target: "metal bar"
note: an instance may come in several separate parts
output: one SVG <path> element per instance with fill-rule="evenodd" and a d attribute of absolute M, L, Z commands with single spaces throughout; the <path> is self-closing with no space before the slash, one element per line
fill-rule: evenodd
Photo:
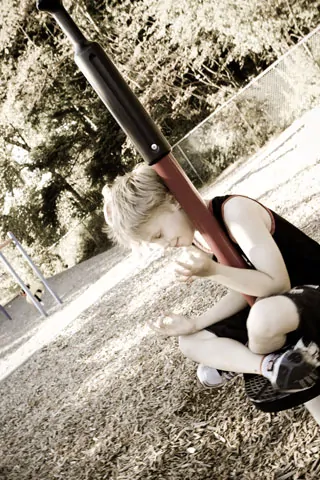
<path fill-rule="evenodd" d="M 30 300 L 37 309 L 42 315 L 46 317 L 48 316 L 46 312 L 40 304 L 31 293 L 27 286 L 25 284 L 7 260 L 4 255 L 0 252 L 0 259 L 3 263 L 7 269 L 24 291 L 29 298 Z"/>
<path fill-rule="evenodd" d="M 172 154 L 171 153 L 152 166 L 164 180 L 168 187 L 182 207 L 187 213 L 194 224 L 195 228 L 200 232 L 216 256 L 220 263 L 238 268 L 247 268 L 245 261 L 238 253 L 221 228 L 216 218 L 212 216 L 200 195 L 187 176 L 183 172 L 182 168 Z M 248 295 L 243 295 L 251 306 L 256 299 Z"/>
<path fill-rule="evenodd" d="M 74 46 L 75 53 L 74 57 L 77 65 L 99 96 L 122 129 L 131 139 L 137 149 L 148 164 L 153 164 L 167 154 L 171 149 L 170 145 L 127 84 L 113 63 L 98 43 L 87 40 L 83 35 L 71 17 L 65 9 L 60 0 L 38 0 L 37 5 L 39 10 L 50 12 Z"/>
<path fill-rule="evenodd" d="M 58 304 L 62 304 L 63 302 L 58 296 L 51 288 L 44 277 L 41 272 L 38 268 L 33 262 L 27 253 L 12 232 L 8 232 L 7 234 L 9 237 L 14 243 L 28 263 L 31 267 L 34 272 L 38 277 L 44 285 L 47 290 L 56 301 Z"/>

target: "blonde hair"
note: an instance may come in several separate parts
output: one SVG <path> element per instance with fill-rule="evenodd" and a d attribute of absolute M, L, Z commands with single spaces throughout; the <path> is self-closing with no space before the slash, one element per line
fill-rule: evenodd
<path fill-rule="evenodd" d="M 155 171 L 149 166 L 145 164 L 140 164 L 133 170 L 123 176 L 117 177 L 111 187 L 104 187 L 103 191 L 104 199 L 104 212 L 106 221 L 109 226 L 107 230 L 109 236 L 115 242 L 128 247 L 134 243 L 140 243 L 143 226 L 150 220 L 155 210 L 166 206 L 169 201 L 172 202 L 173 198 L 167 187 Z"/>

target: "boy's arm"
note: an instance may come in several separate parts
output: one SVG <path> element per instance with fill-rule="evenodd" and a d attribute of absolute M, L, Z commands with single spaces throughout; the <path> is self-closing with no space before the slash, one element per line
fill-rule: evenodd
<path fill-rule="evenodd" d="M 151 329 L 162 335 L 173 336 L 187 335 L 197 332 L 238 312 L 248 305 L 243 296 L 236 292 L 229 292 L 212 307 L 203 314 L 198 317 L 194 317 L 190 318 L 180 314 L 168 313 L 162 318 L 155 320 L 157 321 L 150 320 L 148 323 Z"/>
<path fill-rule="evenodd" d="M 290 289 L 290 279 L 281 253 L 270 232 L 270 218 L 263 207 L 249 198 L 239 197 L 234 197 L 226 203 L 224 211 L 224 218 L 229 231 L 256 269 L 257 270 L 242 269 L 234 268 L 219 264 L 215 265 L 215 270 L 214 279 L 218 282 L 236 291 L 258 297 L 284 292 Z"/>
<path fill-rule="evenodd" d="M 195 324 L 195 328 L 194 332 L 202 330 L 207 327 L 220 321 L 232 315 L 237 313 L 246 307 L 248 304 L 242 294 L 234 291 L 229 291 L 226 295 L 219 300 L 215 305 L 198 317 L 193 319 Z"/>
<path fill-rule="evenodd" d="M 187 261 L 176 261 L 179 267 L 175 270 L 179 281 L 185 282 L 198 276 L 203 277 L 208 277 L 234 291 L 258 297 L 281 293 L 290 289 L 290 279 L 281 253 L 270 232 L 271 226 L 270 216 L 262 206 L 250 199 L 242 197 L 233 197 L 226 203 L 224 211 L 224 219 L 230 234 L 238 244 L 257 270 L 252 270 L 232 267 L 220 264 L 209 259 L 207 255 L 193 247 L 189 249 L 189 257 Z"/>

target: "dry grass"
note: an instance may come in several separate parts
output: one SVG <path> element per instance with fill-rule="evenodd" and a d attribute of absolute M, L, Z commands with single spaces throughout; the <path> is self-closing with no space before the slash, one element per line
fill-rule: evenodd
<path fill-rule="evenodd" d="M 188 314 L 198 314 L 210 306 L 223 292 L 213 284 L 200 280 L 188 287 L 174 285 L 170 267 L 174 253 L 165 257 L 155 256 L 154 260 L 134 269 L 128 277 L 110 289 L 60 332 L 60 336 L 42 348 L 1 383 L 0 438 L 0 480 L 44 480 L 48 479 L 79 480 L 91 479 L 130 480 L 230 480 L 291 480 L 320 478 L 320 447 L 319 428 L 303 407 L 276 414 L 266 414 L 255 410 L 245 397 L 241 378 L 237 378 L 219 391 L 202 390 L 196 385 L 194 364 L 179 353 L 176 339 L 159 338 L 145 327 L 145 319 L 159 315 L 163 308 L 180 310 Z M 260 197 L 270 206 L 276 208 L 319 240 L 319 148 L 311 149 L 306 132 L 311 131 L 305 118 L 294 135 L 273 153 L 267 150 L 261 156 L 226 172 L 213 188 L 216 195 L 225 190 Z M 60 288 L 66 288 L 72 272 L 60 278 Z M 90 261 L 91 269 L 108 257 L 101 255 Z M 88 271 L 86 285 L 94 284 L 93 274 Z M 72 270 L 83 272 L 87 263 Z M 308 146 L 310 151 L 304 157 L 300 153 Z"/>

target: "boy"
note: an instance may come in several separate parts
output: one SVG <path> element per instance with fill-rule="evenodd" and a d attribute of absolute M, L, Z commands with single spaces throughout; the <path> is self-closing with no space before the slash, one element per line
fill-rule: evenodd
<path fill-rule="evenodd" d="M 177 262 L 176 273 L 179 282 L 189 282 L 198 277 L 208 277 L 227 287 L 230 292 L 204 314 L 192 319 L 171 313 L 156 323 L 151 323 L 151 327 L 160 334 L 178 336 L 180 348 L 184 355 L 202 365 L 197 374 L 208 378 L 208 372 L 216 377 L 216 369 L 235 372 L 261 374 L 270 380 L 274 388 L 292 392 L 312 387 L 318 377 L 315 362 L 300 348 L 292 348 L 279 352 L 284 345 L 294 345 L 302 335 L 307 344 L 313 341 L 320 346 L 320 248 L 319 244 L 288 222 L 256 201 L 240 196 L 216 197 L 208 203 L 208 207 L 239 252 L 247 261 L 249 269 L 240 269 L 219 264 L 206 250 L 192 223 L 155 171 L 147 165 L 142 165 L 122 177 L 118 177 L 107 193 L 104 208 L 106 220 L 110 228 L 109 232 L 115 241 L 126 246 L 139 243 L 157 244 L 163 248 L 184 248 L 185 259 Z M 258 297 L 251 310 L 241 293 Z"/>

